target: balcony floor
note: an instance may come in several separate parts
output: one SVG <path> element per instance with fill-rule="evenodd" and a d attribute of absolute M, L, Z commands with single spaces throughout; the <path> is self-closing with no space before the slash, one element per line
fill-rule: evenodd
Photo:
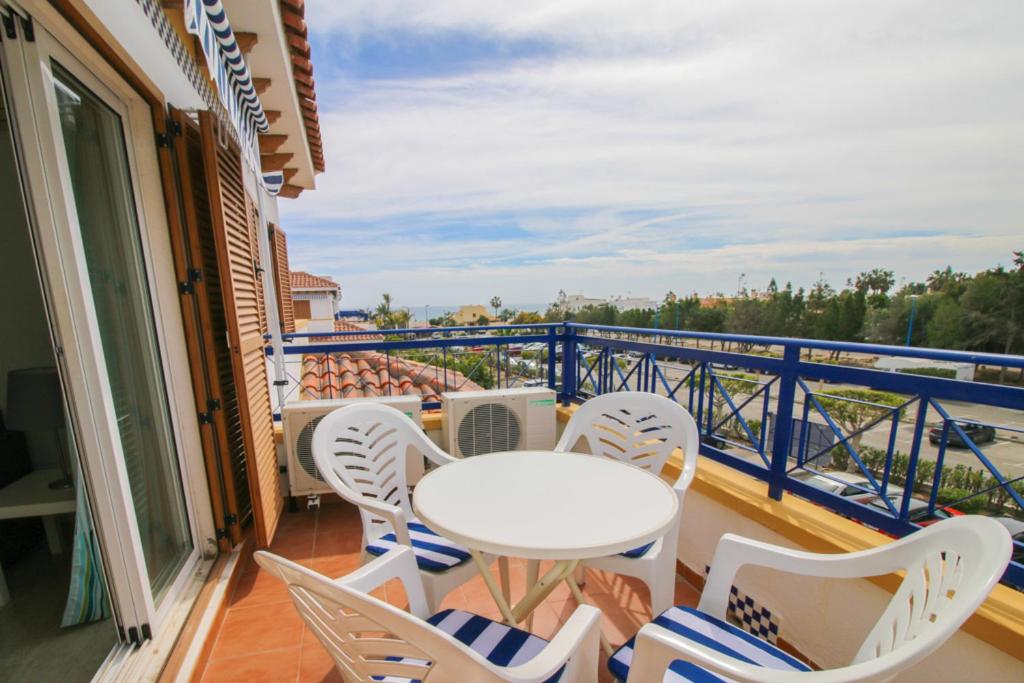
<path fill-rule="evenodd" d="M 327 652 L 305 627 L 289 598 L 283 583 L 261 571 L 254 563 L 247 567 L 234 592 L 219 630 L 211 636 L 214 645 L 201 680 L 205 683 L 239 682 L 252 683 L 288 681 L 334 683 L 342 680 Z M 334 578 L 356 569 L 360 562 L 361 522 L 356 508 L 345 503 L 325 504 L 320 510 L 285 514 L 270 550 Z M 613 644 L 621 644 L 650 619 L 647 588 L 638 580 L 589 570 L 584 591 L 590 601 L 602 610 L 602 628 Z M 564 583 L 536 610 L 532 632 L 549 639 L 577 606 Z M 448 595 L 441 607 L 459 608 L 498 620 L 498 609 L 479 575 Z M 511 560 L 512 598 L 517 601 L 524 591 L 525 561 Z M 404 592 L 396 580 L 375 593 L 396 605 L 407 606 Z M 700 594 L 680 579 L 676 588 L 676 603 L 695 606 Z M 611 676 L 601 662 L 600 681 L 611 681 Z"/>

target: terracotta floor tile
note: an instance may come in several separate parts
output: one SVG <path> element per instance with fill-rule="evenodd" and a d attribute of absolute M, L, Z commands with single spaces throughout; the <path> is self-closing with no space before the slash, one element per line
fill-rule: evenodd
<path fill-rule="evenodd" d="M 360 567 L 362 562 L 359 552 L 353 554 L 346 554 L 314 557 L 312 561 L 312 568 L 316 571 L 332 579 L 338 578 L 352 572 Z"/>
<path fill-rule="evenodd" d="M 253 607 L 235 608 L 229 609 L 225 616 L 218 638 L 210 657 L 211 661 L 218 659 L 234 657 L 276 649 L 288 648 L 299 645 L 303 629 L 303 621 L 290 601 Z"/>
<path fill-rule="evenodd" d="M 278 683 L 297 680 L 300 666 L 300 646 L 290 648 L 273 650 L 242 656 L 210 661 L 201 679 L 202 683 Z"/>
<path fill-rule="evenodd" d="M 325 649 L 318 642 L 308 643 L 304 642 L 302 648 L 298 678 L 299 683 L 343 683 L 342 677 L 336 666 L 334 661 Z"/>
<path fill-rule="evenodd" d="M 229 608 L 236 607 L 252 607 L 269 604 L 291 601 L 285 583 L 260 569 L 255 565 L 247 571 L 242 576 L 229 603 Z"/>

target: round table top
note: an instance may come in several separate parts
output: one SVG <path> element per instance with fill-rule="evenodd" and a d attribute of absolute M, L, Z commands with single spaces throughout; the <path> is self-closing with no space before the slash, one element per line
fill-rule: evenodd
<path fill-rule="evenodd" d="M 432 470 L 415 486 L 412 503 L 418 518 L 431 529 L 466 547 L 495 554 L 532 559 L 569 560 L 600 557 L 624 552 L 661 538 L 672 526 L 678 513 L 678 498 L 671 486 L 645 470 L 609 459 L 582 454 L 542 451 L 516 451 L 475 456 Z"/>

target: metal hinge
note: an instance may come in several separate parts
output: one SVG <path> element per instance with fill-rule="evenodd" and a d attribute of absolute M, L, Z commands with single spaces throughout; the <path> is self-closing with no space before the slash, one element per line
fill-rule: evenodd
<path fill-rule="evenodd" d="M 155 135 L 157 147 L 162 148 L 171 148 L 170 136 L 167 132 L 160 132 Z"/>
<path fill-rule="evenodd" d="M 237 514 L 233 513 L 230 513 L 225 516 L 225 524 L 229 526 L 237 525 L 239 522 Z"/>
<path fill-rule="evenodd" d="M 198 413 L 198 420 L 200 425 L 204 425 L 211 424 L 213 420 L 212 412 L 208 411 Z"/>
<path fill-rule="evenodd" d="M 230 538 L 230 532 L 225 528 L 217 528 L 215 531 L 215 535 L 218 540 L 226 539 Z"/>
<path fill-rule="evenodd" d="M 216 410 L 221 410 L 221 401 L 218 399 L 208 399 L 207 404 L 207 412 L 211 413 Z"/>
<path fill-rule="evenodd" d="M 177 121 L 170 119 L 168 122 L 168 131 L 176 137 L 181 137 L 183 130 L 181 124 Z"/>
<path fill-rule="evenodd" d="M 3 13 L 2 18 L 5 36 L 7 39 L 14 40 L 17 38 L 16 24 L 13 12 L 9 13 Z"/>
<path fill-rule="evenodd" d="M 143 640 L 152 640 L 152 634 L 150 626 L 148 623 L 142 623 L 141 626 L 141 632 Z"/>
<path fill-rule="evenodd" d="M 189 268 L 186 272 L 188 280 L 178 283 L 179 295 L 194 294 L 195 289 L 193 284 L 202 281 L 202 271 L 195 268 Z"/>

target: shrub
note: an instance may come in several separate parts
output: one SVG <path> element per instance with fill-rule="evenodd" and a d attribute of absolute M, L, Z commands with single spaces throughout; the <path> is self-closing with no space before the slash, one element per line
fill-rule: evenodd
<path fill-rule="evenodd" d="M 956 371 L 952 369 L 942 368 L 923 367 L 921 368 L 908 368 L 898 369 L 897 372 L 904 374 L 911 374 L 950 379 L 956 379 Z"/>
<path fill-rule="evenodd" d="M 959 488 L 945 488 L 939 490 L 937 496 L 937 502 L 941 505 L 956 503 L 956 509 L 967 514 L 976 514 L 981 512 L 985 508 L 986 500 L 983 496 L 976 495 L 971 491 Z"/>

